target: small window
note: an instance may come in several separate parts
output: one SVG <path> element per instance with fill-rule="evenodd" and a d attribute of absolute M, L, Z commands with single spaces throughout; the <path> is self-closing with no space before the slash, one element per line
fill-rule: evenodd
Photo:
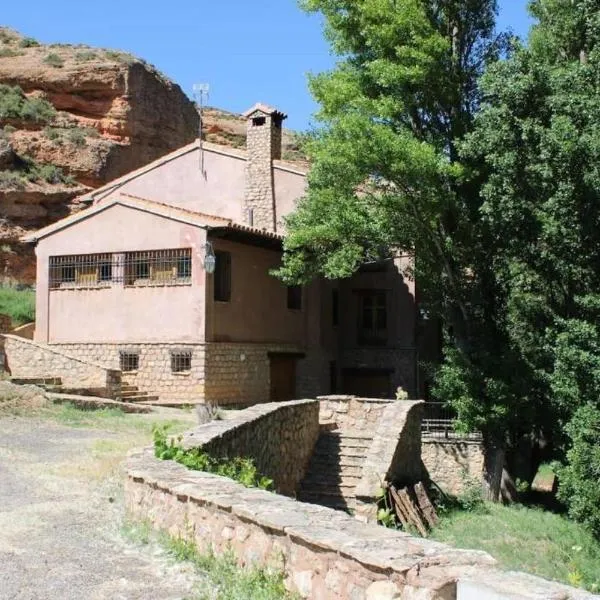
<path fill-rule="evenodd" d="M 360 293 L 359 300 L 358 331 L 358 343 L 361 345 L 385 345 L 387 341 L 387 313 L 386 292 L 381 290 L 366 290 Z"/>
<path fill-rule="evenodd" d="M 112 254 L 89 254 L 87 255 L 55 256 L 49 258 L 49 280 L 50 289 L 71 288 L 88 288 L 107 287 L 112 280 Z"/>
<path fill-rule="evenodd" d="M 139 367 L 139 353 L 135 352 L 120 352 L 120 369 L 124 372 L 128 372 L 137 371 Z"/>
<path fill-rule="evenodd" d="M 263 126 L 266 124 L 266 117 L 262 116 L 260 117 L 254 117 L 252 120 L 252 124 L 254 127 Z"/>
<path fill-rule="evenodd" d="M 302 287 L 297 285 L 292 286 L 288 286 L 287 291 L 287 305 L 288 309 L 293 310 L 302 310 Z"/>
<path fill-rule="evenodd" d="M 171 371 L 174 373 L 183 373 L 191 371 L 192 352 L 184 350 L 185 351 L 175 351 L 171 353 Z"/>
<path fill-rule="evenodd" d="M 339 293 L 337 289 L 333 289 L 332 292 L 332 310 L 331 314 L 332 320 L 332 326 L 337 327 L 339 323 Z"/>
<path fill-rule="evenodd" d="M 124 262 L 125 284 L 129 286 L 191 285 L 192 260 L 191 249 L 169 249 L 165 250 L 143 251 L 126 253 Z"/>
<path fill-rule="evenodd" d="M 215 265 L 214 280 L 214 300 L 221 302 L 229 302 L 231 298 L 231 255 L 229 252 L 221 251 L 215 251 L 215 257 L 216 261 Z"/>

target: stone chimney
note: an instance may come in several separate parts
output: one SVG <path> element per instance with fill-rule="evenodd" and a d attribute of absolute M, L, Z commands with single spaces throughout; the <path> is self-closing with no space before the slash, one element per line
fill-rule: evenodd
<path fill-rule="evenodd" d="M 246 223 L 251 226 L 270 231 L 276 231 L 276 212 L 274 188 L 272 162 L 281 158 L 282 136 L 282 123 L 286 115 L 268 106 L 258 103 L 242 115 L 247 118 L 247 158 L 244 213 Z"/>

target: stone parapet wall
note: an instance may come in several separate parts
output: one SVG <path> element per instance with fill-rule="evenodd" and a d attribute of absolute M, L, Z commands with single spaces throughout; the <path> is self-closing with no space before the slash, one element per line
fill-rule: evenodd
<path fill-rule="evenodd" d="M 299 350 L 293 346 L 268 344 L 236 343 L 225 343 L 215 342 L 206 344 L 205 373 L 206 378 L 205 391 L 206 402 L 222 406 L 245 406 L 266 402 L 270 399 L 270 366 L 269 353 L 293 353 Z"/>
<path fill-rule="evenodd" d="M 266 491 L 246 488 L 231 480 L 211 474 L 189 470 L 173 461 L 159 461 L 148 449 L 129 455 L 126 467 L 125 501 L 130 518 L 148 521 L 157 529 L 193 541 L 201 552 L 232 552 L 240 565 L 268 565 L 284 571 L 287 587 L 305 598 L 316 600 L 492 600 L 530 600 L 544 598 L 560 598 L 564 600 L 590 600 L 596 596 L 535 577 L 496 571 L 494 560 L 485 552 L 455 549 L 443 544 L 374 525 L 361 523 L 346 513 L 301 502 Z"/>
<path fill-rule="evenodd" d="M 39 343 L 14 335 L 4 335 L 4 340 L 7 365 L 12 376 L 16 378 L 61 378 L 63 389 L 71 391 L 83 391 L 87 393 L 93 393 L 100 396 L 113 398 L 119 395 L 121 387 L 121 370 L 111 368 L 91 360 L 87 360 L 78 355 L 72 355 L 64 349 Z"/>
<path fill-rule="evenodd" d="M 438 485 L 447 493 L 454 495 L 459 495 L 466 491 L 468 485 L 482 482 L 484 470 L 484 446 L 482 441 L 432 438 L 424 437 L 421 443 L 421 459 L 430 479 Z"/>
<path fill-rule="evenodd" d="M 301 480 L 305 473 L 319 434 L 319 409 L 318 402 L 314 400 L 299 400 L 289 402 L 260 404 L 241 411 L 235 417 L 222 421 L 214 421 L 200 426 L 184 435 L 182 443 L 186 448 L 199 447 L 215 457 L 233 457 L 242 456 L 254 459 L 258 471 L 272 479 L 278 492 L 287 495 L 294 495 Z"/>
<path fill-rule="evenodd" d="M 331 395 L 327 396 L 318 396 L 320 408 L 320 421 L 322 425 L 331 425 L 343 430 L 350 430 L 370 435 L 374 435 L 384 410 L 395 401 L 355 397 L 350 395 Z"/>
<path fill-rule="evenodd" d="M 141 390 L 158 395 L 161 400 L 195 403 L 204 401 L 205 349 L 205 344 L 189 344 L 174 342 L 159 342 L 157 343 L 129 343 L 125 344 L 97 343 L 75 343 L 53 344 L 51 346 L 87 360 L 95 361 L 115 369 L 120 369 L 120 351 L 139 353 L 139 367 L 136 372 L 123 372 L 123 381 L 136 386 Z M 184 350 L 192 352 L 191 371 L 182 373 L 172 373 L 171 368 L 171 351 Z"/>

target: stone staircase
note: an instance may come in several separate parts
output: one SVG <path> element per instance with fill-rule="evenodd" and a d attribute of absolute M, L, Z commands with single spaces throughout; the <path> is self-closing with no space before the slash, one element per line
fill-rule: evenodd
<path fill-rule="evenodd" d="M 153 403 L 158 401 L 159 397 L 146 391 L 142 391 L 136 386 L 130 383 L 123 382 L 121 386 L 121 391 L 119 395 L 116 399 L 124 402 L 139 403 L 143 404 L 148 403 Z"/>
<path fill-rule="evenodd" d="M 34 385 L 43 389 L 48 392 L 60 392 L 62 389 L 62 381 L 60 377 L 11 377 L 10 382 L 17 385 Z"/>
<path fill-rule="evenodd" d="M 363 463 L 368 449 L 373 438 L 365 433 L 348 430 L 332 429 L 323 426 L 311 459 L 307 473 L 301 482 L 297 496 L 297 500 L 321 505 L 341 510 L 350 511 L 354 509 L 356 503 L 355 496 L 355 488 L 361 477 Z"/>

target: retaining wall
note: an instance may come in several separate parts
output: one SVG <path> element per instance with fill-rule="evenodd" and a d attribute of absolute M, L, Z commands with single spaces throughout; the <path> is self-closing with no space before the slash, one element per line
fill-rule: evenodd
<path fill-rule="evenodd" d="M 575 589 L 521 574 L 501 573 L 494 569 L 495 561 L 485 552 L 455 549 L 446 545 L 375 525 L 365 524 L 342 512 L 301 502 L 266 491 L 246 488 L 231 480 L 211 474 L 192 471 L 172 461 L 160 461 L 153 456 L 151 448 L 131 454 L 128 458 L 125 495 L 128 512 L 132 518 L 149 521 L 155 528 L 193 541 L 201 552 L 213 551 L 217 553 L 231 550 L 240 565 L 258 564 L 274 566 L 284 571 L 287 586 L 305 598 L 320 600 L 537 600 L 545 599 L 578 600 L 599 598 Z"/>
<path fill-rule="evenodd" d="M 484 467 L 484 446 L 482 441 L 431 438 L 423 437 L 421 444 L 421 459 L 430 479 L 442 488 L 445 492 L 455 495 L 459 495 L 466 491 L 467 486 L 474 482 L 479 483 L 483 481 Z"/>
<path fill-rule="evenodd" d="M 273 480 L 277 491 L 282 494 L 291 495 L 295 494 L 298 484 L 304 476 L 319 434 L 319 403 L 315 400 L 298 400 L 284 403 L 269 403 L 257 405 L 239 412 L 235 417 L 220 421 L 214 421 L 198 427 L 183 435 L 182 444 L 185 448 L 200 447 L 212 455 L 218 457 L 252 457 L 260 473 L 266 475 Z"/>
<path fill-rule="evenodd" d="M 102 365 L 73 356 L 55 347 L 34 342 L 19 336 L 4 334 L 4 342 L 7 366 L 12 376 L 16 378 L 49 378 L 60 377 L 63 389 L 75 392 L 80 391 L 110 398 L 118 397 L 121 387 L 121 372 L 117 369 L 112 369 Z"/>

